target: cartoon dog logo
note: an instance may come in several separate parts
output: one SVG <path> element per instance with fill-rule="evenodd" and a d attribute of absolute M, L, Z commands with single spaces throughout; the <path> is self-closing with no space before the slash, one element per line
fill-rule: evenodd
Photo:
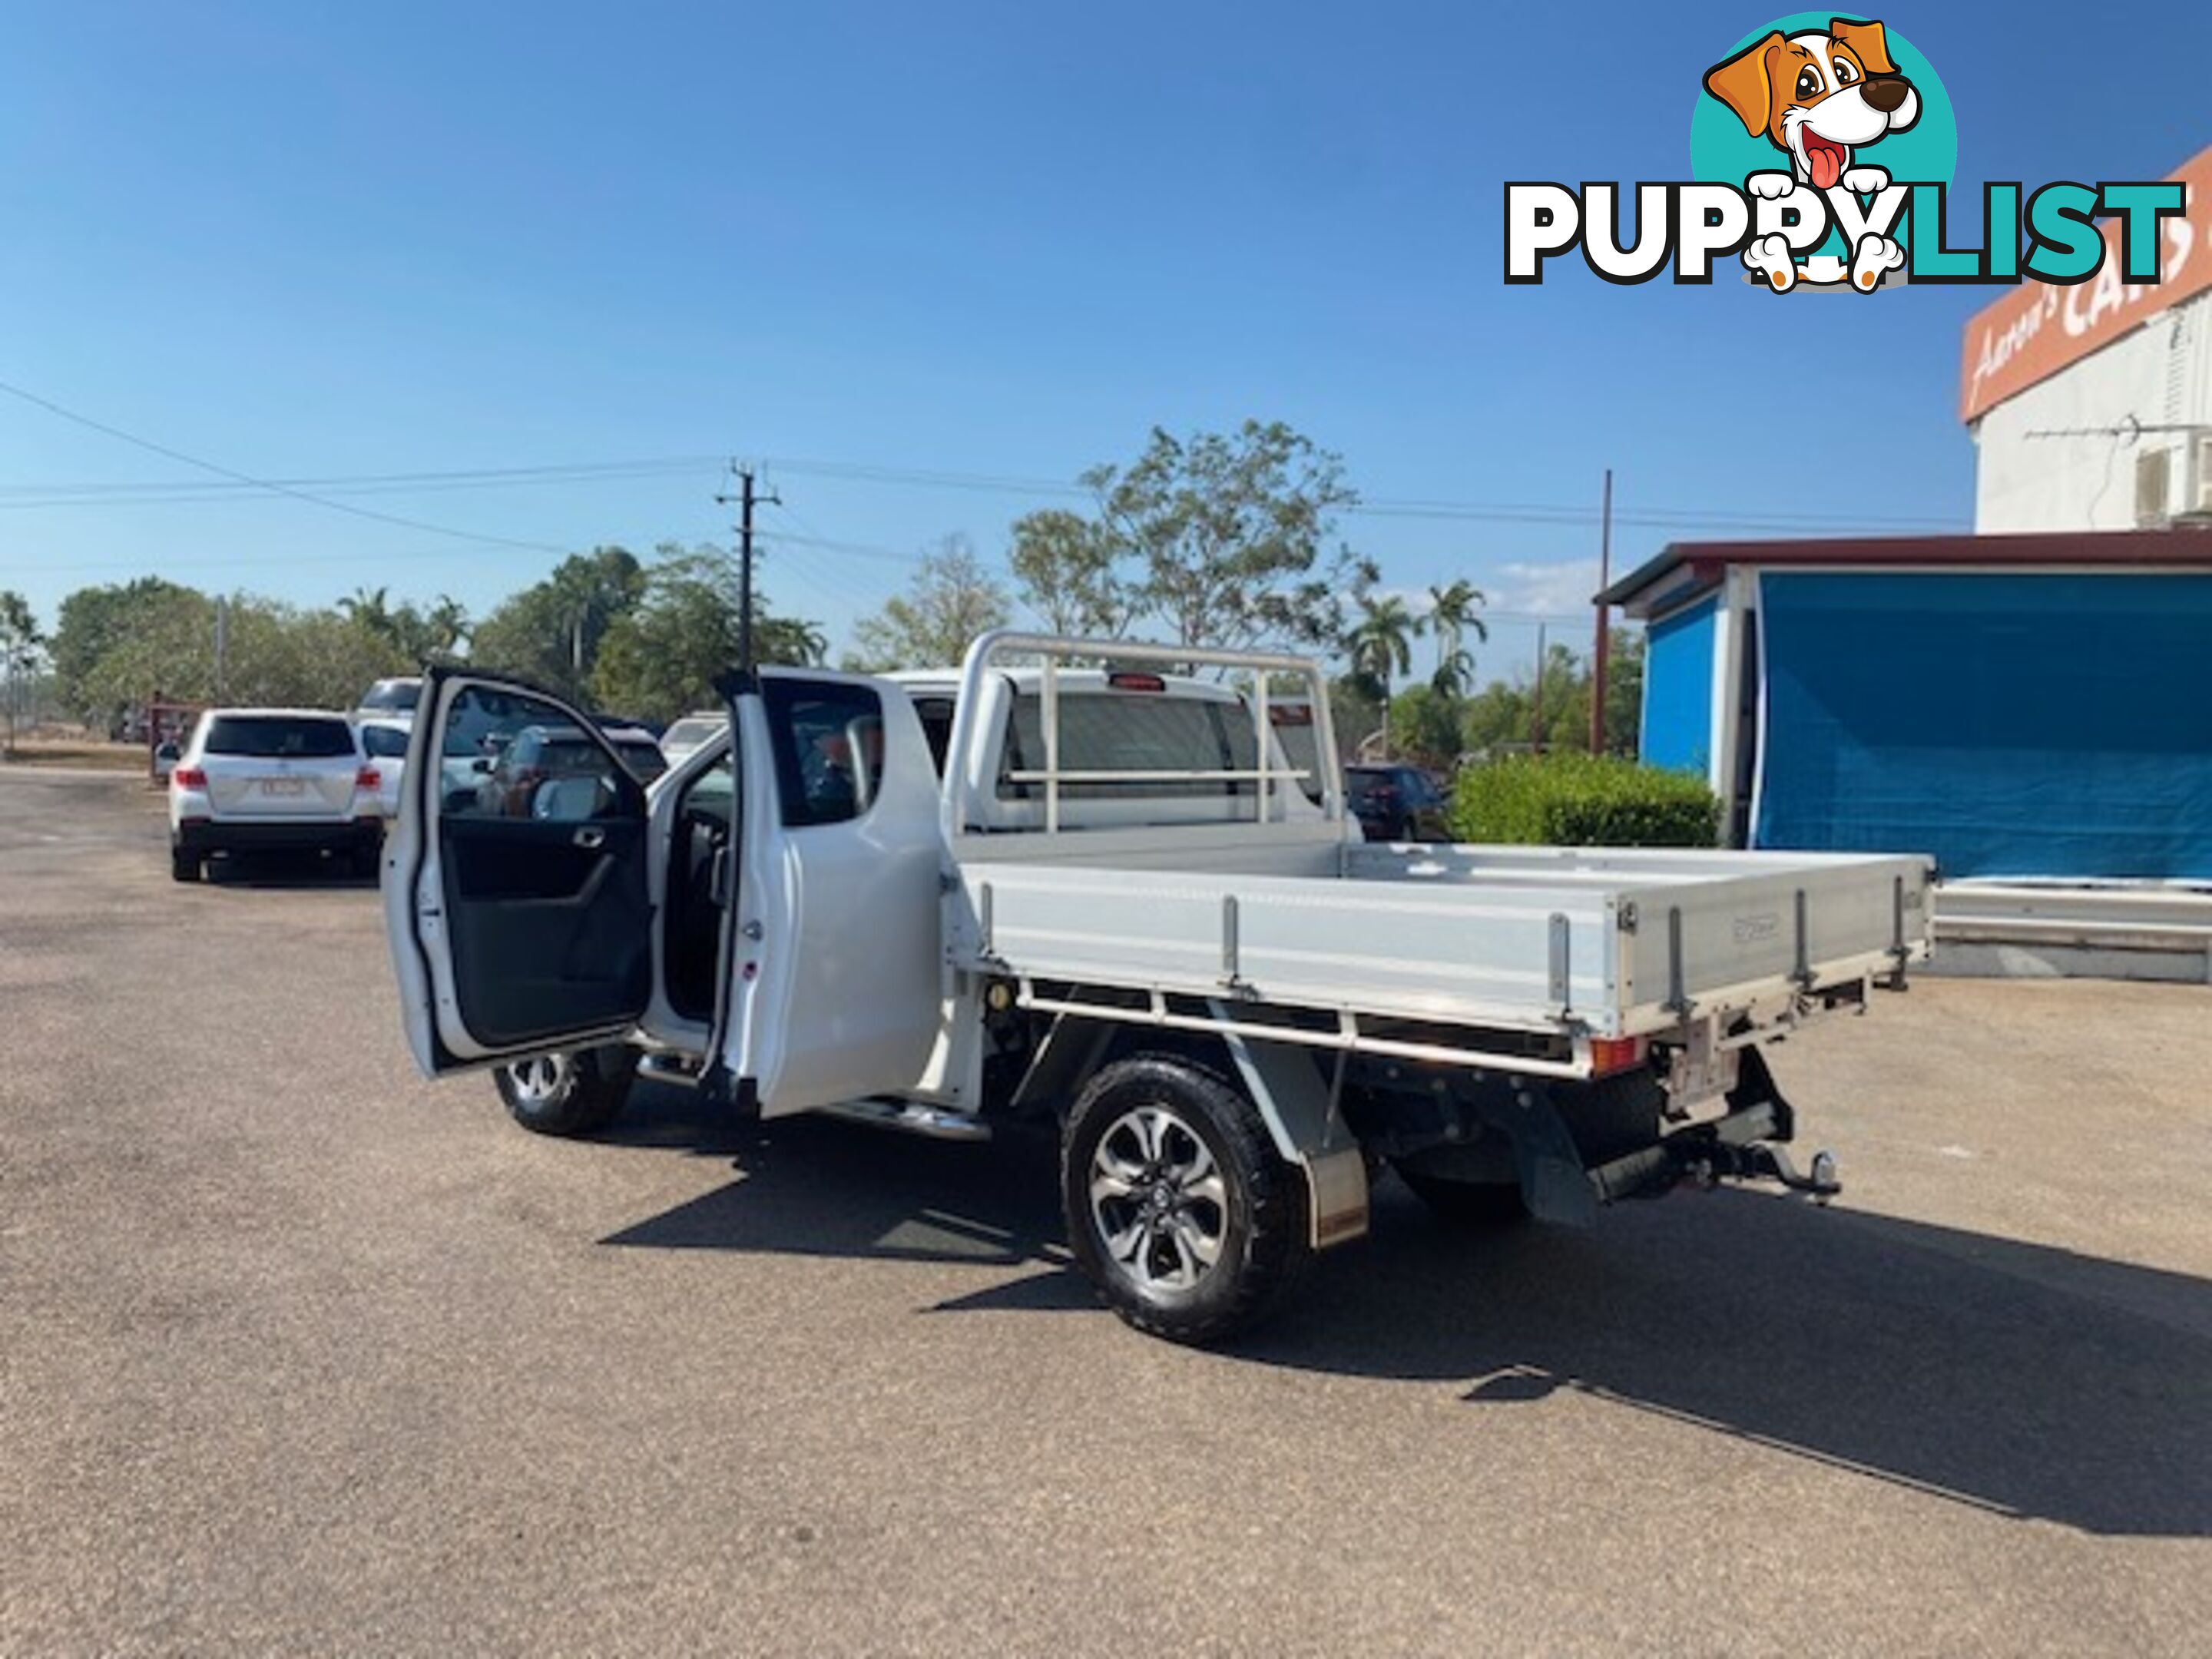
<path fill-rule="evenodd" d="M 1791 171 L 1752 173 L 1745 185 L 1753 196 L 1779 200 L 1801 184 L 1824 192 L 1839 185 L 1857 196 L 1879 192 L 1891 182 L 1886 168 L 1856 162 L 1856 153 L 1887 135 L 1910 129 L 1920 117 L 1919 94 L 1892 62 L 1883 24 L 1836 17 L 1827 32 L 1809 31 L 1786 37 L 1777 29 L 1706 71 L 1703 85 L 1741 118 L 1748 135 L 1763 137 L 1790 159 Z M 1755 240 L 1741 256 L 1747 267 L 1764 273 L 1778 292 L 1788 289 L 1797 279 L 1841 281 L 1842 272 L 1815 274 L 1815 261 L 1797 268 L 1784 238 L 1771 234 Z M 1848 273 L 1853 286 L 1868 292 L 1879 284 L 1885 271 L 1905 264 L 1905 251 L 1887 236 L 1866 235 L 1851 252 Z"/>

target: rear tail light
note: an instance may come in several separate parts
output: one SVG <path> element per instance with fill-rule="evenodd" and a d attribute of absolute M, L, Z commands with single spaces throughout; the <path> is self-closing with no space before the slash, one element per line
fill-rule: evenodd
<path fill-rule="evenodd" d="M 1632 1069 L 1643 1063 L 1646 1055 L 1646 1040 L 1642 1037 L 1605 1038 L 1595 1036 L 1589 1041 L 1593 1076 L 1601 1076 Z"/>
<path fill-rule="evenodd" d="M 364 766 L 356 772 L 356 788 L 359 792 L 374 793 L 380 787 L 380 772 L 374 767 Z"/>
<path fill-rule="evenodd" d="M 179 767 L 173 769 L 171 775 L 173 782 L 179 788 L 200 791 L 207 787 L 207 775 L 203 769 Z"/>

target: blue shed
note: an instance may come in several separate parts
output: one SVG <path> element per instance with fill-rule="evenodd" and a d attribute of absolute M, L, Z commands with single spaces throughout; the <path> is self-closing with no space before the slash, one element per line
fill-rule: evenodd
<path fill-rule="evenodd" d="M 1803 850 L 1930 852 L 1946 877 L 2212 878 L 2212 529 L 2130 532 L 1673 544 L 1600 596 L 1649 624 L 1641 739 L 1646 759 L 1704 773 L 1723 800 L 1734 845 Z"/>

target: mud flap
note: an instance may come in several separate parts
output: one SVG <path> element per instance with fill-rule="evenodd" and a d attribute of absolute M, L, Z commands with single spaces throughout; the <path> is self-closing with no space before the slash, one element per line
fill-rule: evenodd
<path fill-rule="evenodd" d="M 1512 1127 L 1511 1137 L 1524 1202 L 1535 1219 L 1585 1227 L 1594 1222 L 1600 1206 L 1581 1157 L 1559 1115 L 1547 1097 L 1522 1110 Z"/>
<path fill-rule="evenodd" d="M 1231 1031 L 1224 1040 L 1241 1079 L 1284 1158 L 1305 1172 L 1309 1197 L 1310 1243 L 1317 1249 L 1352 1242 L 1368 1231 L 1370 1198 L 1365 1156 L 1339 1110 L 1336 1088 L 1317 1062 L 1314 1050 L 1300 1046 L 1250 1039 Z M 1218 1018 L 1227 1020 L 1227 1010 L 1218 1002 L 1212 1004 Z M 1341 1056 L 1333 1068 L 1340 1082 Z"/>

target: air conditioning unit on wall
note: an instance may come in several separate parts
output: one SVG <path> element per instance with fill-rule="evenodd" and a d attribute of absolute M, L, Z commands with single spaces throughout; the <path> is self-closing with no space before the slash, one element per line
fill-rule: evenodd
<path fill-rule="evenodd" d="M 2136 457 L 2135 480 L 2135 521 L 2138 528 L 2161 528 L 2168 523 L 2171 516 L 2170 495 L 2171 451 L 2163 447 L 2142 451 Z"/>

